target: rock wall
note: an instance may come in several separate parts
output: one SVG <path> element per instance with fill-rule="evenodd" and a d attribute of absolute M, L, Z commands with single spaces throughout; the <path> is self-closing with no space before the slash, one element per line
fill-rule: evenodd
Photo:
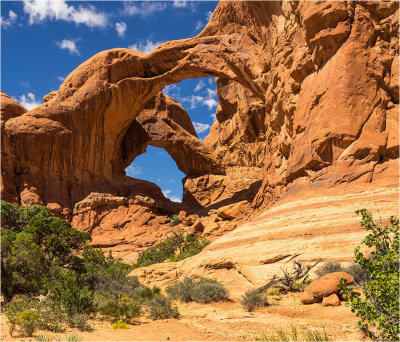
<path fill-rule="evenodd" d="M 398 122 L 399 103 L 398 50 L 399 3 L 395 1 L 314 1 L 273 1 L 269 2 L 220 2 L 205 29 L 194 38 L 165 43 L 148 55 L 128 49 L 114 49 L 101 52 L 82 64 L 68 76 L 58 90 L 45 96 L 45 103 L 27 112 L 2 92 L 2 193 L 4 199 L 27 205 L 38 203 L 48 205 L 55 213 L 72 221 L 77 228 L 91 231 L 100 246 L 130 246 L 130 251 L 152 244 L 169 229 L 167 216 L 182 210 L 205 217 L 212 210 L 244 200 L 251 202 L 251 207 L 237 216 L 246 220 L 257 212 L 270 207 L 277 201 L 312 189 L 322 191 L 345 184 L 373 189 L 378 178 L 387 185 L 399 182 L 395 177 L 399 159 Z M 197 138 L 187 113 L 175 100 L 162 94 L 163 87 L 185 79 L 215 75 L 219 102 L 216 114 L 217 118 L 204 142 Z M 166 199 L 156 185 L 127 177 L 124 170 L 138 155 L 145 152 L 147 145 L 163 147 L 185 174 L 183 203 L 179 205 Z M 143 210 L 152 218 L 142 221 Z"/>

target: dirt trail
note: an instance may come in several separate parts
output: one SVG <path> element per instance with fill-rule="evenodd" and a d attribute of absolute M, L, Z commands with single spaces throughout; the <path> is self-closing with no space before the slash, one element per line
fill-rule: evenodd
<path fill-rule="evenodd" d="M 288 328 L 293 325 L 299 328 L 325 329 L 331 341 L 361 341 L 363 337 L 356 326 L 356 317 L 343 303 L 338 307 L 324 307 L 320 304 L 302 305 L 299 299 L 300 293 L 294 293 L 288 295 L 270 296 L 269 300 L 272 305 L 252 313 L 244 311 L 238 303 L 232 302 L 224 302 L 205 305 L 196 303 L 178 304 L 181 315 L 181 319 L 173 319 L 153 321 L 142 317 L 138 323 L 125 330 L 113 330 L 108 322 L 91 321 L 94 330 L 90 332 L 81 332 L 75 329 L 69 329 L 64 333 L 58 335 L 61 339 L 65 339 L 65 334 L 76 333 L 82 341 L 222 341 L 226 340 L 245 341 L 254 340 L 262 333 L 270 334 L 279 327 Z M 1 327 L 1 341 L 34 340 L 41 332 L 35 332 L 33 339 L 17 335 L 11 338 L 8 332 L 7 319 L 2 314 Z M 54 341 L 56 334 L 45 332 Z"/>

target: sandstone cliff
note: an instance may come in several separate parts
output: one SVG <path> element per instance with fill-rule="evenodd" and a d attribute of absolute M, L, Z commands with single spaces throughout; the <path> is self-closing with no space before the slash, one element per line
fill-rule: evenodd
<path fill-rule="evenodd" d="M 167 217 L 182 210 L 203 216 L 213 209 L 246 199 L 252 205 L 243 217 L 270 207 L 279 200 L 286 200 L 309 192 L 322 193 L 331 189 L 343 192 L 359 186 L 367 191 L 398 184 L 399 143 L 398 139 L 399 83 L 398 44 L 399 2 L 353 1 L 316 2 L 310 1 L 266 2 L 220 2 L 205 30 L 193 38 L 165 43 L 148 55 L 128 49 L 115 49 L 101 52 L 82 64 L 68 76 L 58 90 L 46 96 L 44 104 L 27 112 L 2 93 L 2 193 L 4 199 L 27 205 L 37 203 L 47 204 L 57 214 L 71 220 L 78 229 L 90 230 L 99 246 L 118 246 L 131 252 L 153 243 L 170 229 Z M 204 143 L 197 138 L 187 113 L 176 101 L 160 92 L 165 86 L 185 79 L 205 76 L 216 76 L 219 105 L 216 113 L 217 119 Z M 185 175 L 183 204 L 179 205 L 168 201 L 155 184 L 126 177 L 124 170 L 138 155 L 145 152 L 147 145 L 162 147 L 170 154 Z"/>

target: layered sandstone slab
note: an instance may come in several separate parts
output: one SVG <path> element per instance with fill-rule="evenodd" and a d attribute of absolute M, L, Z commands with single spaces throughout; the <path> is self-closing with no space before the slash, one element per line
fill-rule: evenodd
<path fill-rule="evenodd" d="M 398 205 L 399 191 L 397 183 L 389 184 L 385 181 L 377 187 L 366 188 L 362 184 L 342 185 L 333 189 L 289 196 L 251 221 L 240 226 L 215 241 L 199 254 L 195 256 L 178 263 L 164 263 L 134 270 L 130 275 L 136 275 L 144 283 L 163 287 L 187 276 L 216 278 L 228 288 L 233 298 L 239 298 L 246 290 L 264 285 L 276 274 L 281 275 L 281 268 L 291 268 L 293 258 L 304 262 L 329 261 L 351 262 L 354 257 L 354 248 L 358 246 L 365 235 L 365 231 L 359 225 L 359 218 L 354 211 L 361 208 L 370 208 L 379 223 L 380 217 L 386 221 L 389 216 L 398 214 Z"/>

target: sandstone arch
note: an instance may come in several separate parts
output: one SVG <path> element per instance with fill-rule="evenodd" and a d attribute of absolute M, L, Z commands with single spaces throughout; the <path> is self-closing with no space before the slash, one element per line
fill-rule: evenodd
<path fill-rule="evenodd" d="M 71 213 L 76 204 L 94 191 L 128 197 L 132 193 L 162 198 L 160 190 L 147 182 L 132 181 L 125 176 L 124 168 L 148 143 L 164 147 L 173 155 L 187 175 L 184 202 L 198 204 L 203 207 L 221 203 L 230 198 L 240 200 L 243 194 L 254 200 L 253 207 L 269 206 L 279 198 L 309 189 L 326 188 L 342 183 L 370 184 L 376 182 L 397 183 L 395 171 L 398 163 L 398 24 L 399 2 L 345 2 L 274 1 L 270 2 L 220 2 L 208 25 L 197 37 L 165 43 L 149 55 L 126 49 L 115 49 L 99 53 L 81 65 L 67 77 L 57 92 L 47 95 L 46 103 L 28 112 L 5 118 L 2 128 L 2 169 L 4 192 L 10 199 L 26 204 L 37 202 L 56 203 Z M 168 139 L 158 139 L 154 129 L 161 121 L 148 114 L 164 101 L 161 92 L 164 86 L 186 79 L 206 76 L 217 77 L 218 108 L 217 119 L 203 145 L 199 144 L 184 121 L 177 124 Z M 187 164 L 180 160 L 179 152 L 190 151 L 191 159 Z M 178 104 L 165 97 L 165 102 L 178 109 Z"/>

